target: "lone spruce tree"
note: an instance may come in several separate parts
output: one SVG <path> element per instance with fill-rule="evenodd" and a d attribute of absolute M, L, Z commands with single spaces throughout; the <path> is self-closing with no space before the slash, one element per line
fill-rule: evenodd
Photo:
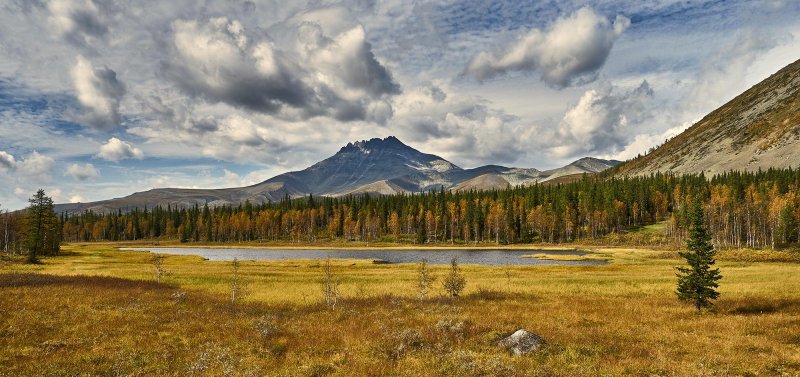
<path fill-rule="evenodd" d="M 53 211 L 54 206 L 51 198 L 45 195 L 44 190 L 39 189 L 35 195 L 29 199 L 29 206 L 26 212 L 25 226 L 26 238 L 26 246 L 28 250 L 27 263 L 37 263 L 39 255 L 55 255 L 60 250 L 60 236 L 58 230 L 58 218 Z"/>
<path fill-rule="evenodd" d="M 716 290 L 721 276 L 718 268 L 711 268 L 715 263 L 715 251 L 711 241 L 711 237 L 705 226 L 703 210 L 699 203 L 695 203 L 691 210 L 691 222 L 689 238 L 687 242 L 687 251 L 679 253 L 685 259 L 690 267 L 677 267 L 678 274 L 677 295 L 680 300 L 691 302 L 697 311 L 713 306 L 712 300 L 718 298 L 719 294 Z"/>

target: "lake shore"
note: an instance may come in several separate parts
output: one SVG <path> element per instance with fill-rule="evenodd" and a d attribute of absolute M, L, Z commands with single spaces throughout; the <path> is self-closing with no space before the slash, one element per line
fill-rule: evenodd
<path fill-rule="evenodd" d="M 178 241 L 149 241 L 98 242 L 76 243 L 90 245 L 112 245 L 122 247 L 159 247 L 182 248 L 238 248 L 271 249 L 316 250 L 373 250 L 377 249 L 388 250 L 462 250 L 466 249 L 473 250 L 568 250 L 585 249 L 589 246 L 574 244 L 504 244 L 487 243 L 475 244 L 414 244 L 347 242 L 293 243 L 278 242 L 270 243 L 247 242 L 237 243 L 224 243 L 192 242 L 182 243 Z"/>

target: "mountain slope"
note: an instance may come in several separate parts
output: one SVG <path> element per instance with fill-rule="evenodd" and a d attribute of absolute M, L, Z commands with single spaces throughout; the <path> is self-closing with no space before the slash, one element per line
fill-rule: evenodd
<path fill-rule="evenodd" d="M 617 174 L 628 175 L 642 175 L 656 172 L 689 173 L 704 173 L 711 175 L 732 170 L 743 170 L 754 171 L 758 169 L 796 167 L 800 166 L 800 59 L 782 69 L 709 114 L 690 128 L 647 155 L 627 162 L 617 167 Z"/>
<path fill-rule="evenodd" d="M 466 180 L 454 186 L 452 189 L 458 191 L 500 189 L 510 186 L 529 185 L 536 183 L 543 183 L 558 179 L 562 177 L 578 177 L 585 173 L 591 174 L 600 172 L 617 165 L 620 161 L 610 160 L 605 160 L 587 157 L 576 161 L 566 166 L 545 171 L 539 171 L 535 169 L 510 168 L 496 167 L 495 171 L 480 175 L 474 178 Z"/>
<path fill-rule="evenodd" d="M 469 169 L 463 169 L 438 156 L 424 153 L 404 144 L 394 137 L 349 143 L 334 155 L 303 170 L 281 174 L 258 184 L 246 187 L 219 189 L 184 189 L 172 188 L 154 189 L 120 198 L 90 203 L 56 204 L 56 212 L 81 212 L 87 210 L 102 213 L 166 206 L 192 207 L 205 205 L 214 206 L 236 205 L 249 201 L 254 204 L 278 201 L 286 197 L 296 198 L 310 194 L 324 196 L 337 196 L 363 194 L 378 195 L 422 192 L 441 189 L 468 190 L 501 189 L 510 186 L 533 184 L 568 175 L 599 172 L 619 162 L 585 158 L 564 167 L 546 171 L 490 165 Z"/>

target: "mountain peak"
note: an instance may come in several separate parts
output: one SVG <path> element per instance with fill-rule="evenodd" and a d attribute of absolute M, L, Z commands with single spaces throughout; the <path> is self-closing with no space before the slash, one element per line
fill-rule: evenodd
<path fill-rule="evenodd" d="M 383 139 L 379 138 L 371 138 L 373 139 L 350 142 L 345 146 L 340 149 L 339 153 L 357 151 L 364 154 L 368 154 L 376 150 L 381 150 L 393 148 L 398 149 L 405 149 L 403 148 L 413 149 L 399 140 L 399 139 L 394 136 L 389 136 Z"/>

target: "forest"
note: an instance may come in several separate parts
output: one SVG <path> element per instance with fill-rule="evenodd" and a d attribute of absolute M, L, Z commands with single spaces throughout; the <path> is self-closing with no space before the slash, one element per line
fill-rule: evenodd
<path fill-rule="evenodd" d="M 702 201 L 708 227 L 717 248 L 774 248 L 797 244 L 800 236 L 800 170 L 770 170 L 756 172 L 732 172 L 707 178 L 702 175 L 681 175 L 657 174 L 645 177 L 586 176 L 574 182 L 551 185 L 543 184 L 489 191 L 456 192 L 443 190 L 421 194 L 401 194 L 385 196 L 308 197 L 255 205 L 248 202 L 235 207 L 211 207 L 207 205 L 180 208 L 173 206 L 134 209 L 106 214 L 87 212 L 79 214 L 58 214 L 61 236 L 65 242 L 150 240 L 179 240 L 183 242 L 259 242 L 277 241 L 303 243 L 335 240 L 342 241 L 456 244 L 486 243 L 501 244 L 530 243 L 561 243 L 614 237 L 656 223 L 663 224 L 659 240 L 682 245 L 686 236 L 690 204 L 698 200 Z M 8 230 L 2 236 L 6 248 L 19 249 L 21 214 L 13 213 L 4 215 Z"/>

